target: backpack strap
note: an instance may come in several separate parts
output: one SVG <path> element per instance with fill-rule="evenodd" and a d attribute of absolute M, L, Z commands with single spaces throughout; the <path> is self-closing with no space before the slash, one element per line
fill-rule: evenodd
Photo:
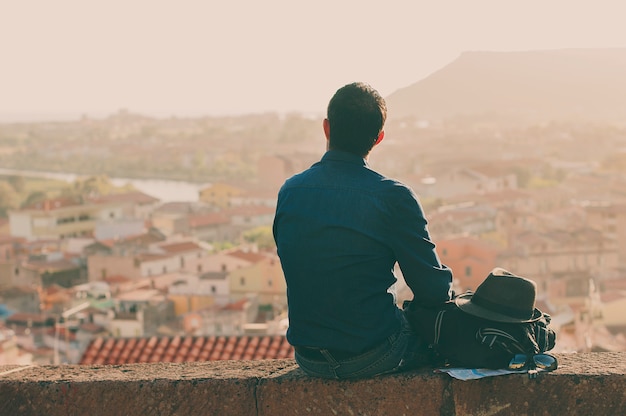
<path fill-rule="evenodd" d="M 443 318 L 446 311 L 447 310 L 440 310 L 437 315 L 435 320 L 434 327 L 434 332 L 433 347 L 436 349 L 439 343 L 439 341 L 441 334 L 441 330 L 443 322 Z"/>
<path fill-rule="evenodd" d="M 487 346 L 491 349 L 498 347 L 513 355 L 520 353 L 526 353 L 526 349 L 522 345 L 513 335 L 503 330 L 490 327 L 483 327 L 478 329 L 476 336 L 477 340 L 483 345 Z"/>

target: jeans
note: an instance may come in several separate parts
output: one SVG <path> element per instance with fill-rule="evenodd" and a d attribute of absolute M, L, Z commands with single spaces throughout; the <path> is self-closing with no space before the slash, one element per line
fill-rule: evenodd
<path fill-rule="evenodd" d="M 317 350 L 326 359 L 313 359 L 302 356 L 296 349 L 295 359 L 302 370 L 310 376 L 331 379 L 346 379 L 365 378 L 407 370 L 415 368 L 426 363 L 420 359 L 418 337 L 411 329 L 403 315 L 403 321 L 400 330 L 390 336 L 382 343 L 363 353 L 346 358 L 336 359 L 328 350 L 322 349 Z"/>

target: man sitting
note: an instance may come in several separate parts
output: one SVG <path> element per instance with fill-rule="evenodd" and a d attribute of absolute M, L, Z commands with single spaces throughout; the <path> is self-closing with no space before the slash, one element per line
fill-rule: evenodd
<path fill-rule="evenodd" d="M 397 261 L 416 304 L 427 306 L 440 305 L 451 299 L 452 274 L 450 269 L 441 264 L 429 235 L 426 219 L 417 198 L 410 188 L 399 182 L 385 177 L 370 168 L 367 161 L 371 149 L 382 141 L 387 110 L 384 99 L 368 84 L 354 83 L 340 88 L 330 100 L 323 126 L 328 149 L 320 161 L 307 170 L 288 179 L 279 192 L 273 231 L 287 284 L 289 319 L 288 340 L 295 348 L 295 360 L 306 373 L 313 376 L 337 379 L 367 377 L 415 367 L 420 364 L 415 358 L 419 340 L 410 328 L 402 310 L 397 307 L 395 295 L 389 290 L 397 280 L 393 271 Z"/>

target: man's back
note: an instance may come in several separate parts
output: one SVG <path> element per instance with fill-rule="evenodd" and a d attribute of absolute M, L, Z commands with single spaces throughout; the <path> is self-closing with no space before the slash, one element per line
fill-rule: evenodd
<path fill-rule="evenodd" d="M 405 245 L 398 228 L 415 224 L 404 224 L 404 218 L 399 218 L 403 204 L 416 202 L 411 191 L 402 184 L 384 177 L 370 169 L 361 157 L 341 151 L 329 151 L 317 165 L 285 182 L 279 196 L 274 231 L 288 287 L 290 326 L 288 334 L 289 341 L 294 345 L 311 346 L 355 352 L 360 352 L 376 344 L 398 330 L 400 323 L 394 297 L 388 290 L 396 281 L 392 270 L 398 258 L 398 245 Z"/>

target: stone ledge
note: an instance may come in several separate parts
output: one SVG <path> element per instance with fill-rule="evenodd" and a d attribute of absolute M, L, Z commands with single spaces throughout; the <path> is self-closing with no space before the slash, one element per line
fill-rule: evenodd
<path fill-rule="evenodd" d="M 358 381 L 330 381 L 307 377 L 292 360 L 248 361 L 226 361 L 176 364 L 164 363 L 111 366 L 0 366 L 0 415 L 188 415 L 430 415 L 613 415 L 626 414 L 626 352 L 558 355 L 560 366 L 556 372 L 540 374 L 534 381 L 523 375 L 507 375 L 471 381 L 454 380 L 450 376 L 425 370 Z"/>

